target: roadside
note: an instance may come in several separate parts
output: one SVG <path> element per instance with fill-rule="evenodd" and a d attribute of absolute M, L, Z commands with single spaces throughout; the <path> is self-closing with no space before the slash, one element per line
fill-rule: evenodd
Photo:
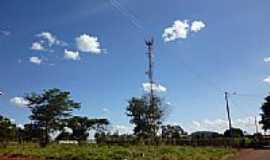
<path fill-rule="evenodd" d="M 270 149 L 244 149 L 242 150 L 235 156 L 228 159 L 229 160 L 269 160 L 270 158 Z"/>

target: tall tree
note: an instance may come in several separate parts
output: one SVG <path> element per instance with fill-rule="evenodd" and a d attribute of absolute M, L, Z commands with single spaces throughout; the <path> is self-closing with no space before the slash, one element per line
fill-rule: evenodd
<path fill-rule="evenodd" d="M 261 121 L 258 123 L 262 124 L 262 129 L 266 132 L 268 130 L 270 130 L 270 96 L 266 96 L 268 97 L 265 97 L 265 101 L 261 107 L 262 112 L 261 115 Z"/>
<path fill-rule="evenodd" d="M 41 138 L 40 136 L 41 144 L 41 145 L 46 146 L 49 142 L 49 134 L 53 131 L 60 128 L 63 124 L 64 121 L 71 116 L 71 112 L 75 109 L 81 108 L 80 107 L 80 103 L 75 102 L 71 99 L 70 92 L 62 91 L 59 89 L 51 89 L 47 90 L 44 90 L 44 92 L 39 94 L 35 93 L 30 94 L 25 97 L 28 102 L 28 106 L 31 110 L 32 114 L 30 115 L 30 119 L 32 120 L 34 124 L 38 126 L 38 128 L 42 129 L 43 133 Z"/>
<path fill-rule="evenodd" d="M 149 97 L 150 96 L 144 96 L 142 97 L 134 97 L 130 100 L 127 102 L 129 103 L 126 110 L 127 110 L 127 116 L 131 117 L 130 123 L 134 124 L 135 126 L 134 130 L 134 134 L 140 137 L 144 138 L 148 138 L 155 137 L 162 123 L 162 118 L 164 117 L 165 109 L 162 101 L 159 97 L 155 96 L 154 96 L 152 100 L 152 104 L 150 104 Z"/>

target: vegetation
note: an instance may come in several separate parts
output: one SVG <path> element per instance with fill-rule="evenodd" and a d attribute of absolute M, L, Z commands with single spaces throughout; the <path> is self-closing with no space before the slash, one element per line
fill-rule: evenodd
<path fill-rule="evenodd" d="M 28 107 L 30 108 L 32 113 L 30 116 L 30 118 L 37 127 L 43 131 L 41 136 L 40 139 L 40 143 L 43 147 L 49 143 L 49 135 L 53 130 L 60 129 L 62 126 L 64 122 L 65 118 L 71 116 L 71 110 L 80 108 L 80 103 L 75 102 L 71 99 L 70 94 L 69 92 L 62 91 L 58 89 L 51 89 L 49 90 L 45 90 L 44 93 L 39 94 L 33 93 L 25 97 L 29 103 L 28 102 Z"/>
<path fill-rule="evenodd" d="M 149 96 L 144 96 L 142 97 L 137 97 L 139 98 L 134 97 L 130 100 L 129 100 L 127 109 L 127 116 L 131 117 L 130 123 L 135 125 L 134 130 L 134 134 L 139 137 L 142 138 L 148 138 L 155 137 L 162 123 L 162 119 L 164 115 L 164 111 L 163 104 L 162 100 L 159 97 L 155 96 L 153 97 L 152 104 L 150 104 Z"/>
<path fill-rule="evenodd" d="M 264 125 L 262 127 L 265 132 L 268 130 L 270 130 L 270 96 L 267 96 L 265 99 L 265 101 L 261 108 L 262 112 L 261 116 L 262 120 L 261 119 L 260 124 Z"/>
<path fill-rule="evenodd" d="M 0 115 L 0 145 L 2 146 L 6 146 L 9 141 L 14 140 L 15 135 L 16 131 L 16 125 L 11 122 L 11 120 Z"/>
<path fill-rule="evenodd" d="M 72 133 L 66 133 L 66 131 L 64 129 L 62 132 L 57 138 L 59 140 L 76 140 L 80 143 L 87 140 L 89 133 L 88 133 L 90 129 L 94 129 L 100 132 L 104 131 L 109 122 L 107 119 L 90 119 L 87 117 L 74 116 L 66 121 L 66 127 L 70 128 L 72 131 Z"/>
<path fill-rule="evenodd" d="M 24 146 L 20 146 L 18 149 L 18 146 L 9 146 L 5 148 L 0 149 L 0 154 L 9 154 L 24 155 L 38 157 L 46 159 L 55 160 L 126 160 L 154 160 L 152 159 L 161 160 L 219 160 L 223 157 L 227 155 L 234 154 L 235 150 L 230 149 L 205 147 L 203 148 L 197 147 L 195 148 L 191 147 L 169 146 L 145 146 L 143 145 L 123 147 L 121 146 L 109 146 L 105 145 L 101 146 L 93 145 L 84 145 L 80 146 L 68 145 L 49 145 L 44 148 L 38 148 L 33 145 L 28 145 Z"/>
<path fill-rule="evenodd" d="M 243 131 L 239 128 L 233 128 L 231 129 L 232 130 L 228 129 L 224 132 L 224 136 L 227 137 L 232 137 L 236 138 L 239 137 L 243 137 L 244 135 Z"/>
<path fill-rule="evenodd" d="M 187 132 L 184 131 L 181 126 L 177 125 L 165 125 L 163 126 L 162 127 L 162 138 L 180 138 L 182 134 L 183 135 L 187 135 Z"/>

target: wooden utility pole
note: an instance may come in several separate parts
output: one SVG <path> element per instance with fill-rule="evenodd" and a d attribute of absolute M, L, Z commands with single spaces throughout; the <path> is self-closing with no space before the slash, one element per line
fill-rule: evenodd
<path fill-rule="evenodd" d="M 230 134 L 232 135 L 230 135 L 232 138 L 233 134 L 232 129 L 232 125 L 230 111 L 228 99 L 229 93 L 227 92 L 225 92 L 225 95 L 226 107 L 227 114 L 229 125 Z"/>

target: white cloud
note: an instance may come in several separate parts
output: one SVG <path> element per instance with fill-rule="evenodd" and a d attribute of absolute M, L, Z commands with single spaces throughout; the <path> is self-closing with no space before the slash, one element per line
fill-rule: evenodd
<path fill-rule="evenodd" d="M 72 134 L 73 132 L 73 130 L 72 129 L 68 127 L 65 127 L 63 128 L 64 132 Z"/>
<path fill-rule="evenodd" d="M 266 57 L 265 59 L 264 57 L 264 62 L 270 62 L 270 57 Z"/>
<path fill-rule="evenodd" d="M 166 92 L 167 90 L 168 89 L 164 86 L 160 84 L 152 84 L 152 87 L 154 91 L 159 92 Z M 145 92 L 150 92 L 151 87 L 150 83 L 146 82 L 148 83 L 143 83 L 142 86 Z"/>
<path fill-rule="evenodd" d="M 3 36 L 8 36 L 12 33 L 10 31 L 4 30 L 0 30 L 0 34 L 5 35 Z"/>
<path fill-rule="evenodd" d="M 223 132 L 228 129 L 228 121 L 223 119 L 217 119 L 213 120 L 205 119 L 206 120 L 198 121 L 192 121 L 191 124 L 186 125 L 188 126 L 184 126 L 185 130 L 186 128 L 188 132 L 203 131 L 213 131 L 221 133 L 225 133 Z M 255 133 L 255 126 L 254 121 L 255 123 L 255 118 L 253 117 L 246 117 L 242 118 L 234 119 L 232 122 L 232 126 L 235 128 L 239 128 L 251 134 L 254 133 Z M 259 129 L 261 128 L 260 126 Z"/>
<path fill-rule="evenodd" d="M 11 103 L 16 106 L 19 107 L 23 107 L 28 105 L 29 103 L 29 101 L 22 97 L 14 97 L 10 99 L 10 103 Z"/>
<path fill-rule="evenodd" d="M 33 50 L 41 51 L 45 51 L 46 50 L 44 46 L 43 47 L 42 43 L 38 42 L 33 42 L 31 48 Z"/>
<path fill-rule="evenodd" d="M 80 59 L 80 56 L 78 51 L 70 51 L 65 49 L 64 53 L 64 57 L 65 59 L 78 60 Z"/>
<path fill-rule="evenodd" d="M 49 49 L 53 46 L 67 46 L 67 43 L 58 39 L 57 38 L 56 36 L 49 32 L 42 32 L 36 35 L 36 37 L 40 38 L 37 41 L 33 42 L 31 48 L 32 50 L 43 51 L 49 51 L 53 52 L 53 50 Z"/>
<path fill-rule="evenodd" d="M 119 125 L 113 125 L 111 129 L 112 134 L 113 133 L 118 132 L 120 135 L 125 134 L 133 134 L 133 128 L 134 126 Z"/>
<path fill-rule="evenodd" d="M 29 60 L 31 63 L 37 64 L 41 64 L 43 60 L 41 58 L 33 56 L 34 57 L 30 57 Z"/>
<path fill-rule="evenodd" d="M 102 51 L 100 44 L 100 42 L 99 42 L 97 37 L 94 37 L 87 34 L 83 34 L 76 38 L 76 42 L 78 49 L 82 52 L 87 52 L 95 54 L 100 54 Z"/>
<path fill-rule="evenodd" d="M 196 32 L 198 32 L 207 26 L 205 24 L 204 22 L 199 20 L 200 21 L 193 21 L 191 25 L 191 31 Z"/>
<path fill-rule="evenodd" d="M 104 108 L 101 110 L 105 113 L 108 113 L 110 110 L 108 108 Z"/>
<path fill-rule="evenodd" d="M 50 48 L 52 45 L 66 46 L 67 45 L 66 42 L 62 41 L 58 39 L 56 39 L 58 38 L 51 33 L 49 32 L 42 32 L 38 34 L 37 33 L 37 37 L 39 37 L 47 41 Z"/>
<path fill-rule="evenodd" d="M 204 28 L 206 27 L 206 25 L 203 21 L 199 20 L 194 21 L 190 24 L 188 20 L 177 20 L 175 21 L 174 21 L 173 25 L 166 28 L 165 28 L 163 33 L 162 36 L 165 42 L 176 41 L 174 40 L 181 39 L 185 39 L 188 37 L 189 33 L 189 31 L 194 32 L 198 32 Z"/>
<path fill-rule="evenodd" d="M 270 76 L 267 76 L 263 81 L 267 83 L 270 83 Z"/>
<path fill-rule="evenodd" d="M 164 29 L 164 32 L 162 36 L 163 37 L 165 42 L 173 41 L 181 38 L 182 39 L 186 39 L 188 34 L 189 29 L 189 25 L 187 20 L 182 21 L 180 20 L 176 20 L 173 25 Z"/>
<path fill-rule="evenodd" d="M 17 124 L 17 127 L 21 129 L 24 129 L 24 125 L 22 124 Z"/>
<path fill-rule="evenodd" d="M 16 120 L 12 118 L 10 118 L 10 122 L 12 123 L 16 123 Z"/>

